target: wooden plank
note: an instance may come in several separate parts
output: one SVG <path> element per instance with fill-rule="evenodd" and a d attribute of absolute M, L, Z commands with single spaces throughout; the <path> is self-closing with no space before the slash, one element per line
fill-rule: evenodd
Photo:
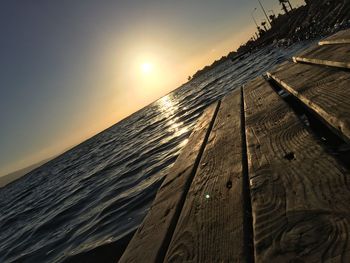
<path fill-rule="evenodd" d="M 350 224 L 350 197 L 349 172 L 324 150 L 284 102 L 271 88 L 265 80 L 259 78 L 245 87 L 244 91 L 246 122 L 246 132 L 248 148 L 249 173 L 251 189 L 255 252 L 255 262 L 350 262 L 350 244 L 349 240 Z"/>
<path fill-rule="evenodd" d="M 292 58 L 296 62 L 301 62 L 320 65 L 350 69 L 350 45 L 324 45 L 322 46 L 318 46 L 311 48 L 300 54 Z"/>
<path fill-rule="evenodd" d="M 350 29 L 348 29 L 340 31 L 333 35 L 324 39 L 319 42 L 319 45 L 324 45 L 341 44 L 350 44 Z"/>
<path fill-rule="evenodd" d="M 165 262 L 244 262 L 243 229 L 242 167 L 241 114 L 241 90 L 236 90 L 232 95 L 224 99 L 216 120 L 198 170 L 190 189 L 166 256 Z"/>
<path fill-rule="evenodd" d="M 193 177 L 196 170 L 213 124 L 219 107 L 219 103 L 215 103 L 206 110 L 200 118 L 189 139 L 189 141 L 177 159 L 174 165 L 169 171 L 164 182 L 158 192 L 154 202 L 142 224 L 138 229 L 119 262 L 162 262 L 168 245 L 176 225 L 177 220 Z"/>
<path fill-rule="evenodd" d="M 320 67 L 304 64 L 287 63 L 268 73 L 268 76 L 275 80 L 283 88 L 295 96 L 308 107 L 314 111 L 322 119 L 332 127 L 345 141 L 350 142 L 350 72 L 336 70 L 336 69 Z"/>

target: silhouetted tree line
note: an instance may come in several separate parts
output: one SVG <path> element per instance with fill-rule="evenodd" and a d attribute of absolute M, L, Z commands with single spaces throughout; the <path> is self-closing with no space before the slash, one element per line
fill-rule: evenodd
<path fill-rule="evenodd" d="M 248 42 L 243 45 L 235 52 L 231 52 L 227 55 L 216 61 L 212 64 L 203 68 L 195 73 L 191 79 L 189 76 L 188 80 L 195 78 L 207 72 L 218 65 L 228 60 L 240 59 L 253 50 L 275 42 L 281 41 L 284 44 L 290 44 L 298 41 L 315 38 L 333 33 L 341 29 L 350 27 L 350 0 L 305 0 L 307 6 L 302 6 L 294 9 L 288 0 L 278 0 L 285 10 L 285 14 L 281 14 L 273 18 L 271 23 L 272 27 L 269 29 L 261 29 L 260 36 L 258 39 L 252 37 Z"/>

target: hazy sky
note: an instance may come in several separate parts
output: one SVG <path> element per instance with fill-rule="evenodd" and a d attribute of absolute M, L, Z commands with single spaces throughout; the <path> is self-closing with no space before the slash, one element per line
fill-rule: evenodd
<path fill-rule="evenodd" d="M 254 27 L 250 14 L 253 9 L 259 5 L 256 0 L 76 0 L 3 0 L 0 4 L 0 31 L 1 35 L 0 48 L 0 124 L 0 176 L 60 152 L 108 127 L 184 83 L 188 75 L 192 75 L 199 69 L 235 49 L 252 35 Z M 279 13 L 278 0 L 261 0 L 267 9 L 273 9 Z M 264 18 L 260 10 L 254 14 L 258 18 Z M 292 0 L 292 4 L 300 4 L 301 0 Z"/>

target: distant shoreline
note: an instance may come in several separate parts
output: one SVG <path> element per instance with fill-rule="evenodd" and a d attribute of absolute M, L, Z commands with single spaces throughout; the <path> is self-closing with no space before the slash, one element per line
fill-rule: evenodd
<path fill-rule="evenodd" d="M 237 49 L 237 51 L 233 51 L 217 60 L 213 63 L 196 72 L 191 78 L 196 78 L 229 59 L 233 61 L 253 51 L 271 44 L 278 46 L 283 46 L 287 47 L 295 43 L 306 40 L 310 40 L 325 37 L 343 29 L 350 28 L 350 2 L 346 0 L 335 0 L 331 1 L 319 0 L 306 0 L 307 4 L 294 9 L 284 14 L 280 14 L 271 21 L 271 27 L 267 31 L 261 30 L 258 39 L 254 36 L 248 41 Z"/>
<path fill-rule="evenodd" d="M 38 168 L 45 164 L 56 157 L 49 158 L 41 161 L 37 163 L 33 164 L 29 166 L 2 176 L 0 176 L 0 189 L 13 182 L 19 179 L 25 175 Z"/>

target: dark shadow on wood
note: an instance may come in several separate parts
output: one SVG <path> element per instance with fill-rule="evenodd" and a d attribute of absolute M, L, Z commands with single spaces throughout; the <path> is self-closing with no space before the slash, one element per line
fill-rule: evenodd
<path fill-rule="evenodd" d="M 331 66 L 322 64 L 317 64 L 304 61 L 299 61 L 299 60 L 297 61 L 293 61 L 293 63 L 295 63 L 307 65 L 311 65 L 317 67 L 333 69 L 335 69 L 339 71 L 348 72 L 350 72 L 350 68 L 338 67 Z M 291 59 L 290 61 L 292 61 Z"/>
<path fill-rule="evenodd" d="M 131 232 L 122 238 L 114 242 L 99 246 L 95 248 L 76 255 L 69 256 L 65 259 L 64 259 L 63 263 L 74 263 L 78 262 L 91 263 L 97 263 L 101 262 L 108 263 L 113 263 L 118 262 L 123 253 L 130 241 L 136 231 L 136 230 Z"/>
<path fill-rule="evenodd" d="M 274 79 L 270 78 L 266 80 L 270 83 L 270 84 L 273 89 L 292 109 L 296 114 L 301 121 L 317 139 L 326 150 L 330 154 L 332 155 L 347 168 L 350 169 L 350 145 L 338 135 L 338 132 L 321 118 L 314 111 L 309 108 L 296 97 L 287 91 L 280 87 L 278 83 Z"/>
<path fill-rule="evenodd" d="M 242 167 L 243 169 L 242 174 L 243 178 L 242 189 L 244 204 L 243 203 L 244 212 L 243 210 L 244 218 L 243 230 L 244 232 L 244 247 L 246 259 L 246 263 L 254 263 L 254 239 L 253 222 L 251 200 L 250 187 L 248 169 L 247 144 L 246 137 L 245 116 L 244 93 L 244 89 L 242 86 L 241 91 L 241 125 L 242 147 Z"/>

